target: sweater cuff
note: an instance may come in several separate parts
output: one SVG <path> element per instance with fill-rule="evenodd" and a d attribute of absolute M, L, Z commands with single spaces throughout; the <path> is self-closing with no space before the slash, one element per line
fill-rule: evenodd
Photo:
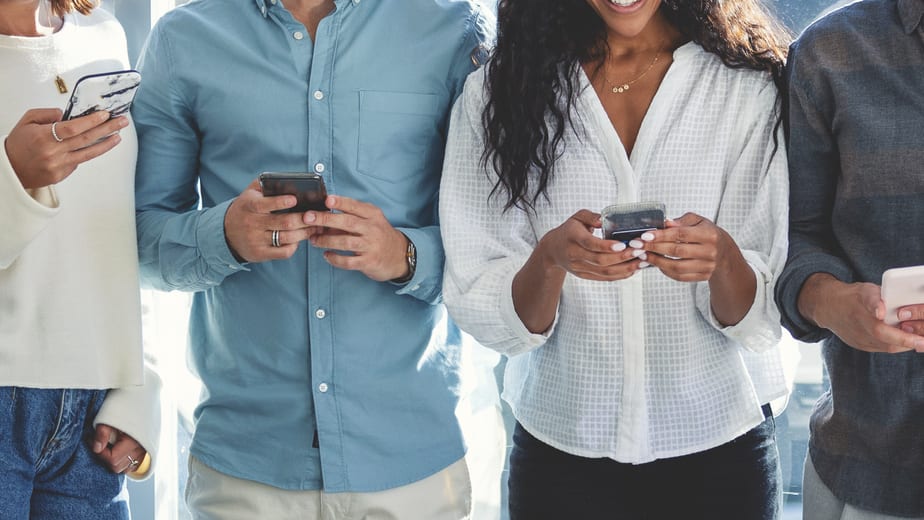
<path fill-rule="evenodd" d="M 94 427 L 100 424 L 105 424 L 121 431 L 135 439 L 148 453 L 150 460 L 148 471 L 141 472 L 144 462 L 137 470 L 127 476 L 136 480 L 141 480 L 150 476 L 157 459 L 160 434 L 160 397 L 161 381 L 155 372 L 146 365 L 145 370 L 145 384 L 138 386 L 110 389 L 94 421 Z"/>

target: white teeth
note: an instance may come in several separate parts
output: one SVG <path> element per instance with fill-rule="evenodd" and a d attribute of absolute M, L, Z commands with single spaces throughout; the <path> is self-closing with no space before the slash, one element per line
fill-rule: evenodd
<path fill-rule="evenodd" d="M 619 6 L 623 7 L 627 7 L 632 5 L 638 2 L 640 0 L 608 0 L 610 3 Z"/>

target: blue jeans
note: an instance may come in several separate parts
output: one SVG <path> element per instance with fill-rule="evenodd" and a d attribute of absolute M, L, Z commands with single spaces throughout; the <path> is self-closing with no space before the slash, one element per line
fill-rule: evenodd
<path fill-rule="evenodd" d="M 620 463 L 608 458 L 584 458 L 560 451 L 541 442 L 517 424 L 513 435 L 514 445 L 510 458 L 509 503 L 511 520 L 538 520 L 551 519 L 595 520 L 599 519 L 640 520 L 712 519 L 719 520 L 776 520 L 779 516 L 782 502 L 781 471 L 775 437 L 775 424 L 772 415 L 755 428 L 728 443 L 699 453 L 637 465 Z"/>
<path fill-rule="evenodd" d="M 130 518 L 123 476 L 111 472 L 96 460 L 90 448 L 94 435 L 93 420 L 106 395 L 106 390 L 71 390 L 0 387 L 0 520 L 48 519 L 87 520 L 122 520 Z"/>

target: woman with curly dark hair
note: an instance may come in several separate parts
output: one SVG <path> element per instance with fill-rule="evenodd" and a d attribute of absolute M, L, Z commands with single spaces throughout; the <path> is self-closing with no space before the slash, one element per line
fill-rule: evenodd
<path fill-rule="evenodd" d="M 446 253 L 445 302 L 457 323 L 487 346 L 508 356 L 504 395 L 517 419 L 509 482 L 511 518 L 699 518 L 776 519 L 781 501 L 779 457 L 770 402 L 787 394 L 778 344 L 781 331 L 771 288 L 785 260 L 788 188 L 778 89 L 788 36 L 755 0 L 501 0 L 497 49 L 485 69 L 471 76 L 452 116 L 440 198 L 440 218 Z M 638 236 L 602 235 L 601 207 L 640 202 L 680 217 L 648 221 Z"/>

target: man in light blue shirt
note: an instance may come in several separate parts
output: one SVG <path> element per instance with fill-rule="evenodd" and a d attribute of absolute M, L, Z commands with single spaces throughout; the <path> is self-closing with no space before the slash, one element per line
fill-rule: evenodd
<path fill-rule="evenodd" d="M 136 180 L 138 233 L 143 281 L 157 289 L 195 291 L 190 326 L 191 363 L 205 385 L 193 441 L 188 502 L 197 518 L 286 518 L 316 507 L 341 518 L 364 517 L 363 507 L 381 507 L 382 490 L 416 490 L 398 499 L 396 518 L 444 518 L 434 511 L 460 511 L 445 518 L 464 518 L 470 503 L 463 444 L 454 412 L 457 402 L 458 332 L 446 322 L 440 301 L 443 260 L 436 204 L 449 109 L 492 36 L 490 17 L 475 0 L 201 0 L 170 11 L 152 31 L 139 66 L 144 80 L 132 110 L 141 146 Z M 264 197 L 255 178 L 262 172 L 316 172 L 325 180 L 331 212 L 270 213 L 295 204 L 295 196 Z M 445 491 L 442 479 L 457 483 Z"/>

